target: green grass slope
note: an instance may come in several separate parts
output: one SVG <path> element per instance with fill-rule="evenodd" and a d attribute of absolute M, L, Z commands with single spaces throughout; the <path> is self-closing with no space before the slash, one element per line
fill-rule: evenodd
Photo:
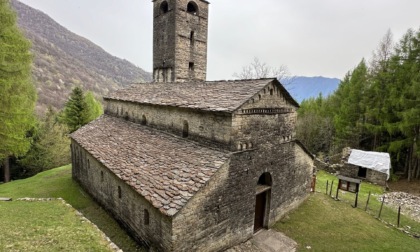
<path fill-rule="evenodd" d="M 58 200 L 52 201 L 44 201 L 30 202 L 24 201 L 0 202 L 1 235 L 0 236 L 0 251 L 102 251 L 112 252 L 112 249 L 108 245 L 108 243 L 98 230 L 89 223 L 77 216 L 73 208 L 68 207 Z"/>
<path fill-rule="evenodd" d="M 335 177 L 323 172 L 318 173 L 317 188 L 318 192 L 311 195 L 309 199 L 297 209 L 276 224 L 273 228 L 282 232 L 296 241 L 299 245 L 298 251 L 308 251 L 309 246 L 312 251 L 395 251 L 416 252 L 420 251 L 420 240 L 409 236 L 400 231 L 395 228 L 385 224 L 374 217 L 374 213 L 376 213 L 380 206 L 378 201 L 372 196 L 370 203 L 370 209 L 367 213 L 364 210 L 366 203 L 365 199 L 370 191 L 375 194 L 381 194 L 382 190 L 380 187 L 366 183 L 362 183 L 359 205 L 357 209 L 351 206 L 354 202 L 354 194 L 350 193 L 343 194 L 341 191 L 339 195 L 340 201 L 336 201 L 325 194 L 325 186 L 327 178 L 331 182 Z M 396 213 L 394 210 L 384 207 L 382 218 L 391 220 L 391 216 L 396 217 Z M 420 224 L 404 216 L 402 220 L 403 225 L 411 225 L 411 228 L 419 228 Z M 335 186 L 333 189 L 333 195 L 335 195 Z"/>
<path fill-rule="evenodd" d="M 44 198 L 57 198 L 61 197 L 78 210 L 87 218 L 94 223 L 116 244 L 125 251 L 145 251 L 145 249 L 137 245 L 123 229 L 121 229 L 117 222 L 95 202 L 83 190 L 71 177 L 71 166 L 69 165 L 40 173 L 33 177 L 27 179 L 14 181 L 9 183 L 0 185 L 0 197 L 4 197 L 21 198 L 25 197 Z M 0 215 L 1 223 L 5 217 Z"/>

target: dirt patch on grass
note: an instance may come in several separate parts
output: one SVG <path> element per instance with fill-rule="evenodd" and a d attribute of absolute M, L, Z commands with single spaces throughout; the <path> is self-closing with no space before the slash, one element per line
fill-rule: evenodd
<path fill-rule="evenodd" d="M 407 179 L 401 179 L 395 182 L 388 182 L 388 185 L 391 192 L 404 192 L 418 196 L 420 196 L 420 180 L 412 181 L 413 182 L 408 182 Z"/>

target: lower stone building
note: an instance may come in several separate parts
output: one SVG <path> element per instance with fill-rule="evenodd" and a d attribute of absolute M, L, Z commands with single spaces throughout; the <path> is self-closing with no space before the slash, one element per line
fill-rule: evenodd
<path fill-rule="evenodd" d="M 219 251 L 248 240 L 258 230 L 269 227 L 292 209 L 297 207 L 309 195 L 314 159 L 295 137 L 296 112 L 298 105 L 280 83 L 275 79 L 163 84 L 161 83 L 141 84 L 117 91 L 105 97 L 106 105 L 105 115 L 80 129 L 71 135 L 72 147 L 73 176 L 100 204 L 114 215 L 132 234 L 155 250 L 164 251 Z"/>
<path fill-rule="evenodd" d="M 382 186 L 386 186 L 386 183 L 389 178 L 391 165 L 389 153 L 366 151 L 359 150 L 355 149 L 345 148 L 343 151 L 343 165 L 340 169 L 339 174 L 348 177 L 361 179 L 365 181 L 371 182 Z"/>

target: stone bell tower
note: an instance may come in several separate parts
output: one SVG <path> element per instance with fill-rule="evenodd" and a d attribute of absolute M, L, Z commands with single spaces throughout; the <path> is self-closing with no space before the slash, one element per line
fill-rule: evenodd
<path fill-rule="evenodd" d="M 154 7 L 153 38 L 153 78 L 155 82 L 171 82 L 206 81 L 207 56 L 208 18 L 208 10 L 209 2 L 202 0 L 153 0 Z"/>

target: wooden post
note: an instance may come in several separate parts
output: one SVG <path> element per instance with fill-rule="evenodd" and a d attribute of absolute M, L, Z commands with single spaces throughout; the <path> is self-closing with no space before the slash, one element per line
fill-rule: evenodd
<path fill-rule="evenodd" d="M 398 210 L 398 214 L 397 227 L 401 226 L 400 225 L 400 218 L 401 210 L 401 206 L 399 206 Z"/>
<path fill-rule="evenodd" d="M 331 184 L 329 196 L 333 195 L 332 194 L 332 191 L 334 183 L 334 182 L 333 180 Z"/>
<path fill-rule="evenodd" d="M 366 204 L 365 211 L 367 211 L 370 198 L 371 194 L 370 190 L 369 192 Z"/>
<path fill-rule="evenodd" d="M 380 209 L 378 216 L 378 218 L 380 218 L 383 206 L 385 198 L 385 196 L 383 196 L 383 197 Z"/>
<path fill-rule="evenodd" d="M 312 192 L 315 192 L 316 186 L 316 178 L 317 180 L 316 175 L 313 175 L 312 180 Z"/>
<path fill-rule="evenodd" d="M 335 199 L 338 200 L 338 197 L 339 189 L 341 185 L 341 181 L 340 179 L 337 187 Z"/>
<path fill-rule="evenodd" d="M 327 179 L 326 186 L 326 195 L 328 195 L 328 189 L 329 183 Z"/>
<path fill-rule="evenodd" d="M 358 202 L 358 193 L 360 192 L 356 192 L 355 204 L 354 208 L 357 208 Z"/>

